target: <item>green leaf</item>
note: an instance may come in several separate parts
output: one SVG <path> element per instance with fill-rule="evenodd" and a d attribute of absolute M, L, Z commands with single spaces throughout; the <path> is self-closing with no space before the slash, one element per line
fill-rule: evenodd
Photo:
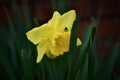
<path fill-rule="evenodd" d="M 70 43 L 69 51 L 69 55 L 71 55 L 70 59 L 71 57 L 72 59 L 72 56 L 76 49 L 76 46 L 78 34 L 78 20 L 76 20 L 73 25 L 71 32 Z"/>
<path fill-rule="evenodd" d="M 52 8 L 53 11 L 56 11 L 57 9 L 57 3 L 56 2 L 58 1 L 54 0 L 51 0 Z"/>
<path fill-rule="evenodd" d="M 90 42 L 89 43 L 90 47 L 89 45 L 89 52 L 88 50 L 89 54 L 88 52 L 89 57 L 88 61 L 89 59 L 88 66 L 89 64 L 88 71 L 88 79 L 90 80 L 94 80 L 95 78 L 95 63 L 96 59 L 95 61 L 96 58 L 93 44 L 94 43 L 94 39 L 96 30 L 96 26 L 94 25 L 95 23 L 93 21 L 91 26 L 95 27 L 91 30 Z"/>
<path fill-rule="evenodd" d="M 73 66 L 71 65 L 74 65 L 73 58 L 74 60 L 75 54 L 73 53 L 76 53 L 76 49 L 77 47 L 76 46 L 78 34 L 78 18 L 74 23 L 72 28 L 70 40 L 70 44 L 69 51 L 68 62 L 68 80 L 69 80 L 69 78 L 72 79 L 70 78 L 74 76 L 70 76 L 71 74 L 71 70 Z"/>
<path fill-rule="evenodd" d="M 11 62 L 10 62 L 10 57 L 9 56 L 10 56 L 10 53 L 9 53 L 9 47 L 7 43 L 8 43 L 7 40 L 8 40 L 7 33 L 4 27 L 4 28 L 0 25 L 0 70 L 5 71 L 3 73 L 0 73 L 0 74 L 5 75 L 4 77 L 2 76 L 4 79 L 9 79 L 9 80 L 16 80 L 16 77 Z M 0 71 L 1 72 L 1 71 Z M 6 76 L 7 76 L 7 77 Z M 5 77 L 6 77 L 6 78 Z"/>
<path fill-rule="evenodd" d="M 120 43 L 117 43 L 119 44 L 115 44 L 117 45 L 115 46 L 113 51 L 110 55 L 107 61 L 106 62 L 105 66 L 102 73 L 101 74 L 99 78 L 99 80 L 110 80 L 112 76 L 113 67 L 116 59 L 119 53 L 120 47 Z"/>
<path fill-rule="evenodd" d="M 48 58 L 44 59 L 45 61 L 45 69 L 46 67 L 45 71 L 47 76 L 48 74 L 47 79 L 48 80 L 57 80 L 57 77 L 54 71 L 56 71 L 55 68 L 55 66 L 52 66 L 52 61 L 49 59 Z"/>
<path fill-rule="evenodd" d="M 1 58 L 0 62 L 4 68 L 7 73 L 8 77 L 9 75 L 10 80 L 16 80 L 16 78 L 12 67 L 10 63 L 6 58 L 7 57 L 1 56 L 0 58 Z M 3 58 L 2 59 L 2 57 L 3 57 Z"/>
<path fill-rule="evenodd" d="M 62 80 L 67 79 L 68 67 L 68 57 L 69 53 L 64 53 L 64 55 L 60 56 L 57 58 L 56 58 L 54 62 L 56 68 L 55 72 L 56 70 L 56 74 L 57 80 Z"/>
<path fill-rule="evenodd" d="M 18 8 L 15 0 L 11 0 L 11 2 L 13 10 L 15 17 L 18 30 L 18 31 L 21 35 L 21 37 L 23 37 L 25 32 L 25 28 L 23 24 L 22 19 L 20 12 Z"/>
<path fill-rule="evenodd" d="M 55 65 L 53 60 L 48 59 L 46 56 L 46 54 L 43 59 L 40 63 L 36 64 L 38 65 L 38 78 L 41 80 L 55 80 L 53 79 L 58 80 L 59 79 L 57 75 L 58 71 L 56 70 L 58 70 Z M 47 78 L 46 76 L 47 74 Z"/>
<path fill-rule="evenodd" d="M 92 32 L 94 32 L 94 30 L 96 27 L 92 25 L 89 26 L 91 27 L 88 27 L 85 33 L 87 33 L 83 36 L 86 36 L 84 38 L 85 42 L 84 40 L 80 48 L 80 50 L 77 57 L 76 56 L 77 60 L 76 58 L 76 63 L 74 69 L 74 73 L 77 73 L 78 70 L 82 71 L 82 69 L 83 69 L 86 57 L 87 52 L 88 54 L 88 58 L 90 58 L 89 55 L 90 57 L 89 52 L 90 54 L 89 49 L 91 46 L 90 45 L 90 41 L 92 37 L 93 34 L 96 34 Z M 88 65 L 90 63 L 88 60 Z M 89 75 L 88 76 L 89 78 Z"/>
<path fill-rule="evenodd" d="M 70 1 L 66 0 L 59 0 L 58 3 L 58 11 L 62 14 L 68 11 L 68 2 Z"/>
<path fill-rule="evenodd" d="M 6 8 L 5 7 L 5 12 L 7 16 L 8 21 L 10 29 L 11 36 L 15 43 L 17 47 L 18 51 L 19 51 L 21 46 L 20 46 L 18 38 L 16 34 L 16 32 L 12 21 L 10 17 Z"/>
<path fill-rule="evenodd" d="M 88 59 L 88 54 L 87 52 L 86 57 L 83 68 L 79 69 L 76 75 L 75 80 L 88 80 L 88 66 L 89 68 L 88 63 L 89 60 Z"/>
<path fill-rule="evenodd" d="M 34 80 L 33 76 L 34 78 L 33 74 L 34 74 L 33 70 L 34 68 L 33 67 L 34 63 L 33 65 L 31 58 L 32 60 L 31 55 L 31 51 L 29 51 L 29 54 L 26 54 L 25 50 L 23 48 L 21 51 L 21 58 L 22 62 L 23 70 L 24 71 L 22 79 L 25 80 Z"/>
<path fill-rule="evenodd" d="M 26 31 L 27 31 L 32 28 L 32 21 L 30 16 L 28 7 L 27 0 L 23 0 L 23 8 L 25 16 L 26 24 Z"/>
<path fill-rule="evenodd" d="M 46 80 L 45 73 L 45 69 L 44 65 L 45 65 L 43 61 L 37 64 L 37 70 L 38 74 L 37 75 L 39 80 Z"/>
<path fill-rule="evenodd" d="M 55 1 L 57 0 L 51 0 L 52 7 L 53 11 L 57 11 L 62 14 L 68 11 L 68 7 L 69 1 L 67 0 L 61 0 Z"/>
<path fill-rule="evenodd" d="M 39 26 L 39 22 L 35 17 L 34 19 L 34 26 L 37 27 Z"/>
<path fill-rule="evenodd" d="M 0 46 L 3 51 L 6 51 L 5 47 L 6 49 L 6 45 L 8 48 L 7 40 L 8 40 L 7 36 L 7 32 L 4 26 L 0 25 Z M 1 52 L 1 54 L 2 54 L 2 53 Z"/>
<path fill-rule="evenodd" d="M 89 80 L 94 80 L 95 76 L 94 78 L 95 72 L 94 73 L 95 69 L 95 58 L 96 60 L 95 56 L 96 58 L 94 51 L 93 50 L 93 46 L 90 46 L 88 56 L 89 54 L 89 58 L 88 61 L 89 59 L 88 66 L 89 64 L 88 71 L 88 76 Z"/>

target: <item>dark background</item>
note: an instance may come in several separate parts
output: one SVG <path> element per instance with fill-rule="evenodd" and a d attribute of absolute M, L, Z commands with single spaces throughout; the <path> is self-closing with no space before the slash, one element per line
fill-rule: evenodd
<path fill-rule="evenodd" d="M 85 26 L 90 24 L 91 20 L 91 17 L 94 17 L 99 20 L 97 20 L 97 30 L 96 37 L 101 40 L 101 44 L 100 45 L 101 47 L 99 51 L 102 53 L 100 54 L 105 54 L 103 53 L 109 54 L 111 48 L 113 48 L 114 44 L 118 41 L 120 40 L 120 0 L 69 0 L 69 9 L 75 9 L 77 13 L 77 15 L 80 15 L 81 19 L 80 23 L 79 24 L 79 36 L 82 37 Z M 51 1 L 49 0 L 27 0 L 28 5 L 30 14 L 32 18 L 33 17 L 34 19 L 34 17 L 38 19 L 40 24 L 42 24 L 48 21 L 52 16 L 53 11 L 52 10 Z M 6 28 L 8 25 L 7 18 L 5 12 L 4 7 L 6 7 L 9 13 L 12 18 L 13 22 L 16 23 L 14 14 L 13 13 L 11 4 L 11 0 L 0 0 L 0 24 L 5 26 Z M 24 20 L 23 7 L 22 0 L 16 0 L 22 16 L 23 22 Z M 111 39 L 111 44 L 109 45 L 107 45 L 108 38 L 109 39 Z M 106 46 L 110 46 L 110 48 L 106 48 Z"/>

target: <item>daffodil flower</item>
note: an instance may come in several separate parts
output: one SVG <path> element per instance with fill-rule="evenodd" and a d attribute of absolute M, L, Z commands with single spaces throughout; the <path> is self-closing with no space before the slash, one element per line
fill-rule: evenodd
<path fill-rule="evenodd" d="M 53 15 L 52 19 L 51 19 L 46 23 L 38 27 L 34 28 L 26 33 L 27 37 L 33 44 L 37 45 L 37 49 L 38 53 L 37 58 L 37 63 L 39 63 L 42 59 L 45 53 L 49 58 L 55 58 L 60 55 L 63 55 L 64 53 L 69 51 L 69 47 L 70 41 L 71 30 L 73 23 L 74 22 L 76 18 L 76 14 L 75 10 L 71 10 L 67 12 L 62 15 L 58 14 L 60 13 L 56 11 L 53 13 Z M 81 41 L 78 37 L 77 42 L 76 46 L 77 44 L 77 46 L 81 45 Z"/>

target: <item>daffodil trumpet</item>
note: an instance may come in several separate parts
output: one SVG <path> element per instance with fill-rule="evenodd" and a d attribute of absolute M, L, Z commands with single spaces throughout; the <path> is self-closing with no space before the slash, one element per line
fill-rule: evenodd
<path fill-rule="evenodd" d="M 38 54 L 37 57 L 37 61 L 35 62 L 39 63 L 42 59 L 45 53 L 49 58 L 53 59 L 54 58 L 55 58 L 60 55 L 63 55 L 64 53 L 69 51 L 70 37 L 71 33 L 71 29 L 76 18 L 76 14 L 75 10 L 71 10 L 67 12 L 62 15 L 60 15 L 60 13 L 56 11 L 53 14 L 52 19 L 51 19 L 46 23 L 38 27 L 34 28 L 26 33 L 27 37 L 33 44 L 37 45 L 37 50 Z M 77 46 L 81 45 L 81 41 L 78 37 L 77 39 L 77 43 L 76 46 Z"/>

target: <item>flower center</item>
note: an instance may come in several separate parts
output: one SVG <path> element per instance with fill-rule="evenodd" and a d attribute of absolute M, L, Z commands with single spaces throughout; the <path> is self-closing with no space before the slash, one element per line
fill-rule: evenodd
<path fill-rule="evenodd" d="M 57 37 L 54 38 L 55 43 L 53 44 L 52 45 L 50 49 L 51 54 L 55 55 L 56 56 L 62 55 L 63 53 L 68 51 L 69 49 L 70 36 L 70 32 L 65 32 L 57 34 Z"/>

